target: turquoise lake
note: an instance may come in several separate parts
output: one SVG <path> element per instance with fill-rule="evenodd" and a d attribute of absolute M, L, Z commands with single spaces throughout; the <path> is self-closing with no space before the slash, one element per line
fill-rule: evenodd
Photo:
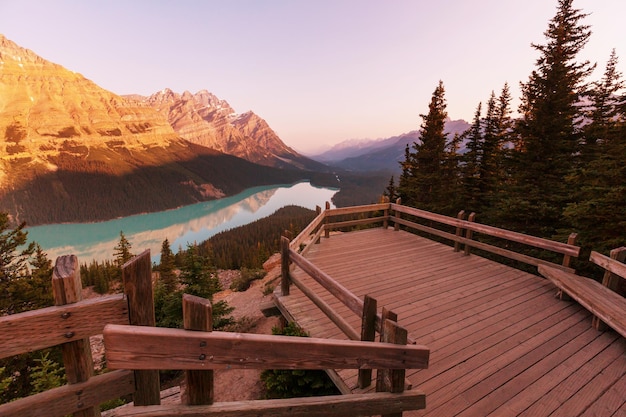
<path fill-rule="evenodd" d="M 270 215 L 280 208 L 289 205 L 295 205 L 313 209 L 317 206 L 323 207 L 337 191 L 336 189 L 316 187 L 306 181 L 291 185 L 278 185 L 251 188 L 234 196 L 187 206 L 167 211 L 137 215 L 97 223 L 76 223 L 45 225 L 27 228 L 29 241 L 37 241 L 53 262 L 58 256 L 72 254 L 76 255 L 81 263 L 88 263 L 93 259 L 100 261 L 113 258 L 114 247 L 118 244 L 121 230 L 132 245 L 132 252 L 138 254 L 149 248 L 153 260 L 158 260 L 162 243 L 167 237 L 174 252 L 196 242 L 201 242 L 222 231 L 240 226 Z"/>

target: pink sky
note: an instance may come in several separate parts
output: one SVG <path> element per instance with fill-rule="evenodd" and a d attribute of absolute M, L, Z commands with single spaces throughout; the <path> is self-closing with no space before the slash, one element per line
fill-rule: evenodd
<path fill-rule="evenodd" d="M 449 0 L 429 1 L 257 0 L 183 1 L 137 0 L 130 1 L 0 0 L 0 33 L 49 60 L 80 73 L 102 87 L 119 94 L 150 94 L 167 87 L 178 92 L 206 89 L 229 102 L 237 112 L 253 111 L 266 119 L 284 142 L 300 151 L 311 152 L 347 139 L 388 137 L 418 129 L 432 93 L 440 78 L 444 82 L 450 118 L 470 120 L 479 101 L 485 102 L 493 89 L 498 93 L 507 81 L 515 98 L 519 96 L 519 81 L 526 81 L 538 56 L 529 44 L 546 42 L 543 33 L 556 10 L 557 0 Z M 593 79 L 599 78 L 613 47 L 620 58 L 619 70 L 626 74 L 626 0 L 574 0 L 574 6 L 592 14 L 584 22 L 592 26 L 592 37 L 580 58 L 599 63 Z"/>

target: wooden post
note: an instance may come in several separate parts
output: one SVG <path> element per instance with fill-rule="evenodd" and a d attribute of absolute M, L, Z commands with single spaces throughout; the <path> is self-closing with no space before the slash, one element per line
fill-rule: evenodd
<path fill-rule="evenodd" d="M 364 341 L 374 341 L 376 332 L 375 330 L 377 309 L 377 300 L 365 294 L 364 300 L 364 304 L 362 317 L 361 340 Z M 360 369 L 358 376 L 358 388 L 365 388 L 371 385 L 372 373 L 372 369 Z"/>
<path fill-rule="evenodd" d="M 568 238 L 567 244 L 571 245 L 575 245 L 576 243 L 577 237 L 577 233 L 571 233 Z M 564 255 L 563 261 L 562 265 L 566 267 L 570 267 L 571 262 L 571 258 L 572 259 L 570 255 Z"/>
<path fill-rule="evenodd" d="M 391 371 L 387 369 L 377 369 L 376 387 L 376 391 L 379 392 L 385 391 L 385 387 L 389 385 L 391 376 Z M 397 314 L 384 307 L 382 308 L 381 317 L 380 342 L 384 342 L 386 336 L 384 336 L 385 328 L 384 323 L 388 320 L 396 322 L 397 320 Z"/>
<path fill-rule="evenodd" d="M 397 221 L 394 225 L 394 229 L 395 231 L 399 231 L 400 224 Z M 401 214 L 400 212 L 396 210 L 394 214 L 395 214 L 395 218 L 396 216 L 399 220 L 401 218 Z M 396 200 L 396 204 L 399 205 L 401 205 L 401 198 L 397 198 Z"/>
<path fill-rule="evenodd" d="M 377 392 L 384 391 L 394 393 L 401 393 L 404 391 L 406 371 L 405 369 L 393 369 L 391 370 L 387 370 L 387 374 L 380 380 L 380 385 L 377 377 Z M 408 337 L 408 333 L 406 329 L 400 326 L 394 321 L 386 318 L 383 322 L 383 331 L 381 332 L 382 342 L 395 344 L 406 345 Z M 385 414 L 380 417 L 402 417 L 402 412 L 399 413 Z"/>
<path fill-rule="evenodd" d="M 563 301 L 570 301 L 573 299 L 566 292 L 561 289 L 558 289 L 557 294 L 557 298 Z M 577 233 L 571 233 L 568 238 L 567 244 L 575 245 L 577 237 Z M 568 255 L 564 255 L 562 265 L 568 267 L 569 267 L 571 263 L 572 257 Z M 592 326 L 596 327 L 595 321 L 596 319 L 595 315 L 592 319 Z"/>
<path fill-rule="evenodd" d="M 464 253 L 467 257 L 468 256 L 470 255 L 471 246 L 467 244 L 466 243 L 464 249 Z M 466 230 L 466 238 L 471 240 L 472 238 L 473 232 L 471 229 L 467 229 L 469 230 Z M 468 217 L 468 221 L 470 222 L 474 222 L 476 214 L 473 211 Z"/>
<path fill-rule="evenodd" d="M 53 271 L 52 282 L 54 301 L 56 306 L 76 303 L 82 300 L 82 285 L 80 275 L 80 268 L 77 257 L 73 255 L 57 257 Z M 86 381 L 93 376 L 93 362 L 89 338 L 75 340 L 61 345 L 63 359 L 67 380 L 70 385 Z M 81 400 L 82 390 L 76 393 L 76 411 L 72 415 L 76 417 L 89 417 L 100 416 L 99 407 L 84 408 L 84 404 Z M 73 338 L 74 334 L 71 330 L 64 335 L 69 339 Z"/>
<path fill-rule="evenodd" d="M 320 215 L 322 211 L 321 207 L 316 205 L 316 217 Z M 321 240 L 319 237 L 318 237 L 314 243 L 315 244 L 319 244 Z"/>
<path fill-rule="evenodd" d="M 609 271 L 605 271 L 602 282 L 603 285 L 612 290 L 621 294 L 622 296 L 619 286 L 621 279 L 618 275 L 614 274 Z M 617 260 L 620 262 L 625 262 L 626 258 L 626 247 L 620 247 L 610 251 L 610 258 Z M 597 316 L 593 316 L 592 321 L 592 326 L 599 331 L 603 331 L 607 329 L 607 325 L 601 320 Z"/>
<path fill-rule="evenodd" d="M 329 223 L 329 218 L 326 212 L 325 221 L 324 219 L 325 229 L 325 238 L 329 238 L 329 233 L 330 231 L 326 225 L 330 224 Z M 325 204 L 325 209 L 327 212 L 330 208 L 330 203 L 327 201 Z"/>
<path fill-rule="evenodd" d="M 186 405 L 209 405 L 213 403 L 214 397 L 214 372 L 211 370 L 185 370 L 185 385 L 181 395 L 182 403 Z M 210 332 L 212 329 L 212 306 L 210 301 L 206 299 L 188 294 L 183 294 L 183 313 L 184 329 L 189 330 Z M 202 353 L 199 359 L 203 360 Z"/>
<path fill-rule="evenodd" d="M 384 220 L 383 221 L 383 228 L 386 229 L 388 228 L 389 222 L 389 210 L 390 209 L 386 208 L 383 213 Z M 387 196 L 386 200 L 387 204 L 389 202 Z"/>
<path fill-rule="evenodd" d="M 457 219 L 462 220 L 464 220 L 465 216 L 465 211 L 461 209 L 457 215 Z M 456 231 L 456 236 L 458 237 L 462 237 L 463 233 L 463 228 L 457 226 Z M 461 244 L 457 241 L 455 241 L 454 248 L 454 252 L 459 252 Z"/>
<path fill-rule="evenodd" d="M 281 241 L 281 296 L 288 296 L 290 293 L 290 285 L 291 283 L 289 267 L 290 261 L 290 249 L 289 244 L 290 242 L 288 238 L 282 236 Z"/>
<path fill-rule="evenodd" d="M 152 284 L 152 277 L 150 251 L 146 250 L 126 263 L 122 267 L 122 274 L 124 285 L 124 290 L 129 304 L 129 324 L 139 326 L 155 326 L 156 322 L 155 317 Z M 160 405 L 160 386 L 158 370 L 134 370 L 135 380 L 135 392 L 133 396 L 134 406 Z"/>

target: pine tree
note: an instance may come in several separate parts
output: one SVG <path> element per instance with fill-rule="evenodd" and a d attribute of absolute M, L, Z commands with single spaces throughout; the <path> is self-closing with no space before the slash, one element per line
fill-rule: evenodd
<path fill-rule="evenodd" d="M 120 231 L 120 239 L 118 243 L 113 250 L 115 250 L 114 254 L 115 261 L 117 266 L 121 268 L 124 264 L 134 257 L 134 256 L 131 252 L 132 245 L 127 239 L 122 231 Z"/>
<path fill-rule="evenodd" d="M 162 243 L 160 262 L 159 269 L 160 279 L 164 287 L 166 292 L 171 292 L 175 291 L 178 285 L 178 279 L 174 271 L 175 267 L 174 262 L 174 256 L 171 250 L 169 242 L 167 238 Z"/>
<path fill-rule="evenodd" d="M 460 169 L 461 165 L 461 157 L 459 153 L 460 146 L 462 139 L 461 135 L 455 134 L 451 140 L 446 144 L 445 149 L 444 159 L 442 163 L 442 186 L 440 190 L 440 205 L 437 209 L 438 212 L 449 215 L 455 215 L 462 203 L 461 190 L 462 192 L 462 181 Z"/>
<path fill-rule="evenodd" d="M 445 121 L 447 116 L 444 85 L 441 80 L 433 93 L 429 107 L 429 113 L 421 116 L 423 120 L 420 133 L 420 143 L 414 142 L 412 146 L 414 152 L 407 152 L 403 165 L 403 174 L 400 179 L 399 189 L 402 201 L 409 205 L 432 211 L 443 211 L 448 205 L 445 199 L 447 195 L 442 188 L 451 185 L 444 183 L 444 176 L 446 156 L 447 135 L 444 131 Z"/>
<path fill-rule="evenodd" d="M 479 209 L 484 222 L 491 221 L 494 209 L 503 186 L 508 185 L 508 177 L 504 168 L 505 158 L 507 153 L 506 149 L 510 144 L 511 140 L 512 122 L 510 117 L 511 111 L 510 106 L 511 98 L 508 85 L 506 82 L 498 98 L 492 93 L 488 102 L 488 108 L 485 120 L 484 135 L 481 148 L 480 181 L 480 194 Z"/>
<path fill-rule="evenodd" d="M 28 260 L 35 250 L 35 243 L 26 244 L 27 240 L 27 232 L 24 231 L 25 223 L 20 224 L 12 230 L 9 225 L 10 221 L 7 213 L 0 213 L 0 315 L 11 314 L 17 313 L 23 311 L 30 301 L 30 294 L 23 292 L 31 289 L 23 280 L 28 279 L 29 275 L 28 266 Z"/>
<path fill-rule="evenodd" d="M 64 369 L 56 362 L 49 358 L 49 352 L 40 354 L 42 355 L 38 359 L 34 359 L 34 361 L 37 365 L 33 367 L 30 376 L 31 380 L 32 394 L 39 393 L 58 387 L 59 387 L 65 383 L 65 376 L 63 373 Z"/>
<path fill-rule="evenodd" d="M 411 179 L 413 175 L 413 169 L 414 163 L 409 144 L 406 144 L 404 155 L 404 161 L 399 161 L 402 171 L 398 183 L 397 191 L 398 197 L 402 198 L 402 204 L 409 205 L 411 201 L 415 201 L 415 193 L 413 188 L 411 188 Z"/>
<path fill-rule="evenodd" d="M 528 82 L 522 84 L 521 103 L 519 109 L 521 117 L 517 126 L 518 148 L 512 159 L 512 185 L 507 189 L 508 195 L 501 203 L 502 222 L 505 227 L 521 232 L 547 237 L 553 236 L 559 228 L 563 227 L 562 214 L 564 208 L 572 199 L 572 188 L 564 179 L 571 172 L 578 147 L 579 131 L 577 124 L 582 116 L 577 104 L 586 86 L 583 82 L 593 68 L 587 60 L 579 64 L 574 60 L 586 43 L 591 33 L 589 27 L 581 24 L 581 20 L 587 15 L 572 7 L 572 0 L 559 0 L 556 14 L 545 33 L 548 42 L 544 45 L 531 45 L 541 54 L 536 63 L 536 69 L 531 73 Z"/>
<path fill-rule="evenodd" d="M 619 136 L 620 131 L 619 127 L 620 121 L 620 97 L 618 94 L 624 87 L 624 82 L 622 78 L 622 74 L 617 70 L 618 58 L 613 48 L 603 76 L 600 82 L 595 82 L 589 92 L 590 105 L 586 110 L 586 117 L 592 121 L 585 126 L 584 135 L 584 141 L 581 150 L 583 162 L 588 162 L 594 159 L 604 150 L 601 146 Z"/>
<path fill-rule="evenodd" d="M 197 296 L 212 300 L 213 294 L 221 290 L 217 274 L 217 270 L 208 257 L 200 256 L 198 246 L 194 245 L 189 245 L 185 253 L 183 264 L 180 269 L 180 280 L 186 287 L 185 292 Z"/>
<path fill-rule="evenodd" d="M 614 248 L 626 245 L 626 207 L 624 203 L 626 199 L 626 165 L 623 161 L 626 157 L 626 96 L 619 97 L 618 93 L 624 85 L 621 73 L 617 71 L 617 57 L 614 50 L 609 59 L 602 81 L 595 83 L 589 95 L 591 102 L 587 114 L 591 121 L 585 128 L 585 140 L 582 147 L 582 156 L 583 162 L 571 177 L 569 182 L 580 184 L 576 200 L 567 206 L 564 213 L 566 218 L 579 234 L 579 243 L 588 250 L 592 249 L 606 253 Z"/>
<path fill-rule="evenodd" d="M 397 195 L 394 176 L 393 175 L 390 177 L 390 181 L 383 194 L 386 197 L 388 197 L 390 202 L 395 202 Z"/>
<path fill-rule="evenodd" d="M 461 205 L 467 212 L 476 211 L 480 211 L 479 207 L 480 191 L 480 176 L 481 154 L 482 143 L 483 139 L 481 115 L 482 111 L 482 103 L 479 103 L 474 114 L 472 125 L 462 135 L 463 139 L 467 140 L 467 151 L 462 157 L 463 166 L 462 170 L 463 192 L 463 200 Z"/>

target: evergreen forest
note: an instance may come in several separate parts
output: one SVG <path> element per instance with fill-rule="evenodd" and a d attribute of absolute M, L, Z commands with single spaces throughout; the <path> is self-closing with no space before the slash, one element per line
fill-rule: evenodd
<path fill-rule="evenodd" d="M 559 0 L 556 14 L 551 20 L 545 33 L 545 44 L 532 44 L 538 55 L 535 66 L 527 81 L 520 83 L 521 95 L 518 117 L 513 117 L 511 87 L 506 83 L 497 95 L 493 90 L 485 103 L 478 103 L 470 128 L 462 134 L 451 137 L 444 133 L 444 122 L 447 116 L 444 82 L 440 81 L 433 93 L 426 114 L 421 115 L 421 140 L 406 147 L 404 160 L 400 161 L 402 171 L 398 180 L 391 178 L 384 193 L 394 201 L 399 196 L 404 204 L 455 217 L 459 211 L 474 212 L 479 222 L 535 236 L 565 241 L 572 231 L 578 234 L 577 244 L 583 247 L 582 260 L 590 249 L 607 253 L 612 249 L 626 244 L 626 100 L 622 75 L 617 69 L 618 59 L 615 50 L 607 52 L 608 59 L 601 80 L 589 80 L 595 65 L 578 57 L 592 34 L 591 28 L 584 23 L 586 13 L 574 8 L 572 0 Z M 466 143 L 466 153 L 459 152 L 461 142 Z"/>

